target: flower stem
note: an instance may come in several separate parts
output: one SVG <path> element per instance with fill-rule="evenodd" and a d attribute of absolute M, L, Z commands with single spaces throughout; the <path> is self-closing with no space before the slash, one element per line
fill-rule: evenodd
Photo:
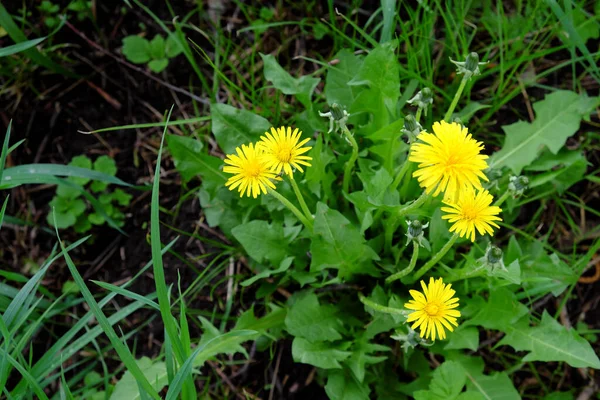
<path fill-rule="evenodd" d="M 388 277 L 385 281 L 386 283 L 390 283 L 394 281 L 402 278 L 410 273 L 415 267 L 419 252 L 419 245 L 417 241 L 413 240 L 413 252 L 408 266 L 400 271 Z"/>
<path fill-rule="evenodd" d="M 503 204 L 505 200 L 507 200 L 510 195 L 510 193 L 511 192 L 507 191 L 503 193 L 503 195 L 492 205 L 499 207 Z"/>
<path fill-rule="evenodd" d="M 351 133 L 346 126 L 342 124 L 341 129 L 346 138 L 348 139 L 352 147 L 352 153 L 350 158 L 345 165 L 343 181 L 343 191 L 348 194 L 349 191 L 349 186 L 351 177 L 351 173 L 355 163 L 358 158 L 359 149 L 356 141 Z"/>
<path fill-rule="evenodd" d="M 305 226 L 305 227 L 311 231 L 313 230 L 313 225 L 312 221 L 307 219 L 298 208 L 294 206 L 291 202 L 275 190 L 269 188 L 269 193 L 279 200 L 282 204 L 288 208 Z"/>
<path fill-rule="evenodd" d="M 300 190 L 295 180 L 291 176 L 290 178 L 290 183 L 300 204 L 301 208 L 305 215 L 308 220 L 312 220 L 314 218 L 308 207 Z"/>
<path fill-rule="evenodd" d="M 397 211 L 396 216 L 398 218 L 400 218 L 405 215 L 420 207 L 421 205 L 425 203 L 425 201 L 429 199 L 429 194 L 427 194 L 424 190 L 423 192 L 419 198 Z"/>
<path fill-rule="evenodd" d="M 433 257 L 423 266 L 415 273 L 411 280 L 413 282 L 417 281 L 420 278 L 440 260 L 450 249 L 459 237 L 458 234 L 455 233 L 434 257 Z"/>
<path fill-rule="evenodd" d="M 450 118 L 460 98 L 464 88 L 469 79 L 468 78 L 466 74 L 465 74 L 462 79 L 459 87 L 453 99 L 451 104 L 444 117 L 445 122 L 450 122 Z"/>
<path fill-rule="evenodd" d="M 416 122 L 419 123 L 422 111 L 422 109 L 420 106 L 417 110 L 415 117 Z"/>
<path fill-rule="evenodd" d="M 359 300 L 365 305 L 379 312 L 390 314 L 398 315 L 407 316 L 408 311 L 406 310 L 389 307 L 381 305 L 367 298 L 361 293 L 358 293 Z"/>

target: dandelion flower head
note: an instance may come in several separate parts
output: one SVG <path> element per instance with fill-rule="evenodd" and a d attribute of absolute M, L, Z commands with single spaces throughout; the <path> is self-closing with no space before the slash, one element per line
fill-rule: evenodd
<path fill-rule="evenodd" d="M 488 234 L 492 237 L 494 233 L 492 227 L 499 228 L 495 221 L 499 221 L 503 220 L 497 215 L 502 211 L 500 207 L 491 205 L 493 198 L 491 194 L 486 190 L 482 189 L 476 193 L 474 189 L 470 187 L 466 187 L 459 193 L 457 201 L 443 201 L 447 206 L 440 209 L 448 214 L 442 216 L 443 219 L 447 219 L 452 225 L 449 232 L 456 232 L 462 237 L 467 237 L 474 243 L 477 231 L 480 235 Z"/>
<path fill-rule="evenodd" d="M 437 196 L 441 192 L 445 193 L 444 198 L 455 200 L 458 192 L 462 187 L 467 186 L 481 188 L 480 179 L 488 180 L 482 171 L 489 167 L 485 160 L 489 157 L 480 153 L 483 149 L 483 143 L 477 141 L 468 133 L 468 129 L 455 122 L 451 123 L 441 121 L 433 124 L 433 134 L 424 131 L 416 138 L 420 141 L 411 145 L 409 160 L 418 163 L 418 169 L 413 174 L 428 194 L 434 191 L 433 196 Z"/>
<path fill-rule="evenodd" d="M 275 189 L 272 179 L 276 179 L 276 175 L 268 166 L 267 160 L 263 151 L 252 143 L 236 148 L 236 154 L 229 154 L 224 161 L 227 165 L 222 169 L 226 173 L 233 174 L 225 184 L 232 191 L 237 188 L 241 197 L 245 194 L 248 196 L 252 195 L 255 199 L 261 192 L 267 194 L 267 187 Z"/>
<path fill-rule="evenodd" d="M 307 162 L 313 159 L 303 154 L 310 150 L 313 147 L 303 147 L 310 139 L 309 137 L 299 142 L 302 132 L 296 128 L 292 132 L 292 127 L 281 127 L 276 130 L 273 126 L 270 132 L 265 132 L 265 136 L 262 136 L 257 145 L 264 150 L 266 157 L 268 168 L 272 169 L 276 174 L 280 174 L 282 170 L 293 180 L 293 168 L 297 169 L 301 172 L 303 172 L 301 165 L 308 166 L 312 165 Z"/>
<path fill-rule="evenodd" d="M 410 328 L 415 329 L 420 328 L 420 336 L 426 339 L 430 338 L 433 342 L 438 336 L 440 340 L 446 338 L 446 329 L 452 332 L 454 329 L 452 325 L 458 326 L 457 319 L 462 314 L 455 308 L 459 307 L 458 298 L 454 297 L 455 291 L 451 288 L 451 284 L 445 285 L 440 277 L 437 281 L 431 278 L 427 286 L 424 281 L 420 282 L 424 293 L 414 290 L 410 290 L 410 295 L 414 298 L 404 305 L 404 307 L 414 311 L 409 314 L 406 322 L 414 322 Z"/>

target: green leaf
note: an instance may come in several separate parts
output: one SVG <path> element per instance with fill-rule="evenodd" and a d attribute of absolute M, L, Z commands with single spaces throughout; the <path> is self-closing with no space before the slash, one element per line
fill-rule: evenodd
<path fill-rule="evenodd" d="M 228 154 L 234 153 L 236 147 L 257 141 L 272 125 L 264 118 L 249 111 L 235 108 L 225 104 L 211 104 L 212 132 L 222 150 Z"/>
<path fill-rule="evenodd" d="M 290 307 L 285 320 L 286 330 L 293 336 L 304 338 L 312 342 L 337 340 L 343 338 L 339 332 L 342 328 L 342 324 L 337 315 L 337 309 L 331 305 L 320 305 L 317 297 L 314 293 L 310 293 L 298 300 Z"/>
<path fill-rule="evenodd" d="M 297 99 L 307 108 L 311 108 L 311 97 L 314 90 L 320 81 L 320 79 L 307 76 L 303 76 L 299 78 L 293 78 L 286 70 L 281 67 L 275 58 L 271 55 L 266 55 L 261 53 L 260 54 L 264 64 L 264 76 L 266 80 L 271 82 L 276 89 L 287 95 L 296 95 Z"/>
<path fill-rule="evenodd" d="M 311 164 L 312 166 L 306 170 L 305 179 L 310 190 L 318 197 L 334 198 L 332 190 L 332 185 L 336 178 L 328 165 L 335 162 L 335 157 L 329 147 L 324 146 L 322 135 L 319 135 L 316 140 L 313 148 L 308 155 L 312 157 Z M 325 192 L 322 195 L 321 191 Z"/>
<path fill-rule="evenodd" d="M 281 329 L 285 327 L 285 318 L 287 314 L 287 308 L 276 308 L 265 316 L 257 319 L 255 316 L 253 308 L 251 308 L 240 315 L 233 330 L 252 330 L 266 335 L 268 331 L 274 329 Z"/>
<path fill-rule="evenodd" d="M 498 288 L 490 292 L 490 296 L 485 305 L 474 318 L 464 323 L 463 326 L 478 325 L 488 329 L 494 329 L 504 331 L 523 316 L 529 313 L 528 308 L 519 302 L 516 298 L 514 293 L 505 288 Z"/>
<path fill-rule="evenodd" d="M 347 278 L 355 274 L 367 274 L 378 277 L 379 273 L 371 261 L 378 259 L 377 254 L 366 243 L 365 239 L 357 228 L 350 223 L 342 214 L 335 210 L 329 208 L 324 203 L 318 202 L 314 224 L 313 239 L 311 245 L 312 260 L 311 265 L 311 270 L 320 270 L 330 268 L 337 269 L 339 277 Z"/>
<path fill-rule="evenodd" d="M 376 143 L 369 147 L 369 152 L 381 158 L 383 162 L 383 165 L 390 174 L 394 174 L 395 169 L 398 164 L 400 164 L 399 156 L 403 148 L 408 147 L 401 139 L 402 134 L 401 131 L 404 125 L 404 119 L 401 118 L 367 136 L 371 140 Z"/>
<path fill-rule="evenodd" d="M 112 194 L 112 200 L 116 202 L 121 206 L 125 207 L 129 205 L 133 196 L 127 193 L 121 189 L 117 188 Z"/>
<path fill-rule="evenodd" d="M 454 400 L 461 393 L 467 379 L 466 373 L 460 363 L 453 361 L 446 361 L 434 371 L 432 380 L 427 391 L 418 391 L 414 393 L 415 400 Z"/>
<path fill-rule="evenodd" d="M 549 394 L 542 398 L 542 400 L 574 400 L 574 396 L 572 392 L 555 392 L 550 394 Z"/>
<path fill-rule="evenodd" d="M 568 329 L 560 324 L 544 311 L 540 325 L 535 327 L 529 327 L 528 319 L 524 318 L 516 324 L 508 326 L 504 330 L 508 334 L 500 341 L 499 345 L 503 344 L 510 345 L 518 351 L 527 351 L 531 352 L 524 357 L 522 361 L 563 361 L 576 368 L 584 368 L 588 367 L 600 369 L 600 360 L 589 343 L 579 335 L 575 329 Z"/>
<path fill-rule="evenodd" d="M 448 342 L 444 348 L 445 350 L 456 349 L 468 349 L 474 351 L 476 351 L 479 345 L 479 332 L 476 327 L 460 325 L 454 332 L 448 334 L 449 338 Z"/>
<path fill-rule="evenodd" d="M 329 372 L 325 389 L 328 397 L 332 400 L 368 400 L 370 391 L 368 385 L 358 383 L 349 371 L 341 370 L 334 370 Z"/>
<path fill-rule="evenodd" d="M 221 342 L 212 342 L 213 346 L 206 346 L 204 350 L 199 354 L 194 362 L 194 366 L 202 366 L 206 360 L 219 354 L 228 354 L 243 353 L 247 358 L 247 352 L 241 344 L 242 343 L 251 339 L 248 335 L 244 335 L 240 336 L 231 336 L 228 340 Z M 207 345 L 211 340 L 223 335 L 212 323 L 202 316 L 198 316 L 203 328 L 203 333 L 200 341 L 198 345 L 200 347 Z"/>
<path fill-rule="evenodd" d="M 543 171 L 542 173 L 536 175 L 530 179 L 529 187 L 534 188 L 549 183 L 553 185 L 559 194 L 563 194 L 569 187 L 583 179 L 587 169 L 588 163 L 582 151 L 571 151 L 566 149 L 562 149 L 555 155 L 548 151 L 544 152 L 533 164 L 526 168 L 526 170 Z"/>
<path fill-rule="evenodd" d="M 182 53 L 183 49 L 176 35 L 171 34 L 167 38 L 165 46 L 165 53 L 168 58 L 173 58 Z"/>
<path fill-rule="evenodd" d="M 150 42 L 150 55 L 152 59 L 156 60 L 165 58 L 165 40 L 162 36 L 157 34 Z"/>
<path fill-rule="evenodd" d="M 396 43 L 392 41 L 380 45 L 371 51 L 364 60 L 358 72 L 352 80 L 348 82 L 348 86 L 356 86 L 367 85 L 369 88 L 368 92 L 379 95 L 387 109 L 390 113 L 395 114 L 395 109 L 397 101 L 400 95 L 400 71 L 398 58 L 395 52 Z M 366 90 L 360 94 L 366 93 Z"/>
<path fill-rule="evenodd" d="M 73 157 L 71 161 L 68 165 L 76 167 L 83 168 L 91 170 L 93 168 L 91 159 L 84 155 L 83 155 Z M 68 179 L 78 185 L 83 186 L 87 184 L 90 180 L 90 178 L 84 177 L 71 177 Z"/>
<path fill-rule="evenodd" d="M 352 348 L 350 349 L 351 353 L 350 357 L 346 360 L 344 362 L 353 373 L 357 380 L 362 383 L 365 377 L 365 366 L 368 364 L 376 364 L 382 362 L 387 359 L 387 356 L 376 356 L 372 354 L 376 352 L 391 351 L 391 349 L 387 346 L 377 344 L 369 342 L 369 336 L 368 331 L 365 330 L 359 337 L 355 338 Z"/>
<path fill-rule="evenodd" d="M 147 357 L 143 357 L 135 361 L 149 382 L 157 392 L 161 391 L 168 383 L 167 369 L 165 363 L 160 361 L 152 362 L 154 361 Z M 142 398 L 139 392 L 138 385 L 132 374 L 128 371 L 126 371 L 117 383 L 113 392 L 109 400 L 137 400 Z"/>
<path fill-rule="evenodd" d="M 251 285 L 258 280 L 267 278 L 274 275 L 281 274 L 285 272 L 289 269 L 292 264 L 294 257 L 287 257 L 282 260 L 278 268 L 274 270 L 268 269 L 264 270 L 250 278 L 245 280 L 246 281 L 241 282 L 241 286 L 246 287 Z"/>
<path fill-rule="evenodd" d="M 292 343 L 292 353 L 294 361 L 312 365 L 320 368 L 329 369 L 334 369 L 341 368 L 340 362 L 351 356 L 351 352 L 340 350 L 332 346 L 332 343 L 322 342 L 312 342 L 300 337 L 295 337 Z"/>
<path fill-rule="evenodd" d="M 515 388 L 511 380 L 506 372 L 501 372 L 488 376 L 480 374 L 469 376 L 467 383 L 467 388 L 468 392 L 477 392 L 482 394 L 484 399 L 503 400 L 521 400 L 521 397 L 519 393 Z"/>
<path fill-rule="evenodd" d="M 133 35 L 127 37 L 123 39 L 122 43 L 123 43 L 122 51 L 126 58 L 131 62 L 137 64 L 143 64 L 149 62 L 151 59 L 151 55 L 150 44 L 148 40 L 139 36 Z"/>
<path fill-rule="evenodd" d="M 363 88 L 355 86 L 349 86 L 348 84 L 358 72 L 362 63 L 361 59 L 348 49 L 341 49 L 333 58 L 340 61 L 337 64 L 328 66 L 328 70 L 326 78 L 325 89 L 326 100 L 329 105 L 336 103 L 348 109 L 350 108 L 356 96 Z"/>
<path fill-rule="evenodd" d="M 104 155 L 99 157 L 94 161 L 93 168 L 95 171 L 111 176 L 115 176 L 117 171 L 117 167 L 115 161 L 110 156 Z"/>
<path fill-rule="evenodd" d="M 502 127 L 506 135 L 505 143 L 501 150 L 492 155 L 489 162 L 491 168 L 509 167 L 516 174 L 520 174 L 523 168 L 531 164 L 537 157 L 540 151 L 546 146 L 554 155 L 563 147 L 567 139 L 578 131 L 581 120 L 591 112 L 598 103 L 598 98 L 592 98 L 569 91 L 560 90 L 547 95 L 544 100 L 536 102 L 533 106 L 537 118 L 531 123 L 522 121 Z"/>
<path fill-rule="evenodd" d="M 273 265 L 279 265 L 288 254 L 288 247 L 289 241 L 284 235 L 283 226 L 281 222 L 274 222 L 270 224 L 268 222 L 259 220 L 254 220 L 236 227 L 232 231 L 233 236 L 240 242 L 248 254 L 254 259 L 259 262 L 268 261 Z"/>
<path fill-rule="evenodd" d="M 182 176 L 185 183 L 197 175 L 202 176 L 204 187 L 208 184 L 213 188 L 221 186 L 226 182 L 226 176 L 220 169 L 224 162 L 219 158 L 202 153 L 203 143 L 192 138 L 168 134 L 166 139 L 170 152 L 175 164 L 175 166 Z"/>
<path fill-rule="evenodd" d="M 162 59 L 157 59 L 151 60 L 148 64 L 149 69 L 155 73 L 159 73 L 163 71 L 168 65 L 169 61 L 167 58 L 160 58 Z"/>

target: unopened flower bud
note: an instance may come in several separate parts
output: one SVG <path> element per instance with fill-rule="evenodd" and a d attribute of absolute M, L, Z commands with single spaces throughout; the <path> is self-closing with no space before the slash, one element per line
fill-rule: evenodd
<path fill-rule="evenodd" d="M 408 136 L 408 143 L 413 143 L 422 130 L 422 126 L 417 122 L 413 114 L 408 114 L 404 119 L 404 127 L 401 131 Z"/>
<path fill-rule="evenodd" d="M 483 268 L 484 266 L 488 271 L 493 272 L 497 270 L 506 270 L 503 260 L 503 251 L 498 247 L 491 244 L 488 244 L 484 257 L 478 260 L 481 264 Z"/>
<path fill-rule="evenodd" d="M 529 179 L 525 176 L 510 176 L 509 181 L 508 188 L 514 198 L 522 196 L 524 192 L 528 189 Z"/>
<path fill-rule="evenodd" d="M 433 95 L 432 91 L 428 88 L 424 88 L 416 94 L 413 98 L 408 101 L 409 104 L 418 106 L 419 108 L 423 110 L 425 116 L 427 116 L 427 112 L 428 108 L 433 102 Z"/>
<path fill-rule="evenodd" d="M 350 115 L 346 110 L 336 103 L 333 103 L 330 107 L 330 111 L 325 113 L 319 112 L 320 116 L 329 118 L 330 125 L 329 128 L 328 133 L 330 133 L 341 128 L 341 126 L 345 126 L 346 123 Z"/>
<path fill-rule="evenodd" d="M 418 245 L 424 247 L 422 242 L 425 240 L 424 235 L 424 229 L 428 227 L 429 223 L 423 224 L 418 220 L 411 221 L 407 220 L 408 229 L 406 234 L 407 238 L 406 246 L 412 241 L 415 241 Z"/>
<path fill-rule="evenodd" d="M 333 118 L 337 121 L 341 120 L 341 119 L 345 118 L 345 116 L 343 108 L 338 105 L 337 103 L 333 103 L 331 106 L 331 113 Z"/>
<path fill-rule="evenodd" d="M 471 52 L 466 58 L 465 62 L 460 62 L 450 59 L 450 61 L 456 65 L 457 69 L 457 74 L 465 74 L 465 79 L 469 79 L 474 76 L 480 75 L 479 67 L 483 65 L 487 64 L 487 62 L 479 62 L 479 57 L 477 53 Z"/>

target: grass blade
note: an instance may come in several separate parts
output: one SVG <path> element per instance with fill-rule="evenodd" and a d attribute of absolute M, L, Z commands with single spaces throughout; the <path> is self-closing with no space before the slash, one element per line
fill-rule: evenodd
<path fill-rule="evenodd" d="M 156 392 L 153 387 L 148 381 L 140 369 L 135 360 L 128 347 L 123 344 L 109 321 L 102 311 L 95 299 L 87 287 L 82 277 L 79 273 L 70 256 L 60 239 L 58 229 L 55 230 L 58 237 L 63 256 L 72 275 L 83 296 L 98 322 L 114 347 L 121 360 L 126 366 L 141 387 L 156 400 L 160 400 L 160 396 Z M 56 226 L 56 219 L 54 214 L 54 220 Z"/>
<path fill-rule="evenodd" d="M 10 55 L 15 54 L 33 47 L 44 41 L 47 37 L 40 37 L 42 38 L 33 39 L 23 42 L 8 46 L 0 49 L 0 57 L 4 57 Z"/>

